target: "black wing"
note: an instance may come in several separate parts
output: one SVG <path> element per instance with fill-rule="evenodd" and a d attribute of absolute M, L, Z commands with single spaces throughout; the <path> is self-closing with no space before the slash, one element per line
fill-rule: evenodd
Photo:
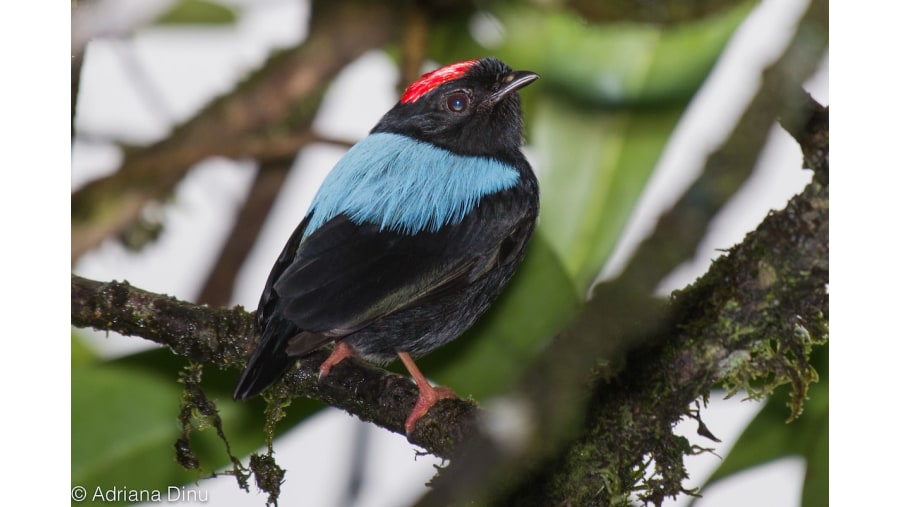
<path fill-rule="evenodd" d="M 264 330 L 273 313 L 275 304 L 278 299 L 274 291 L 274 286 L 285 270 L 291 266 L 298 251 L 301 240 L 311 216 L 307 215 L 298 225 L 283 248 L 271 270 L 263 290 L 257 310 L 256 319 L 257 327 L 260 331 Z"/>
<path fill-rule="evenodd" d="M 459 224 L 445 227 L 438 231 L 407 235 L 381 230 L 375 224 L 357 224 L 342 215 L 329 221 L 303 241 L 293 262 L 284 269 L 273 286 L 273 296 L 277 298 L 278 315 L 292 322 L 299 328 L 324 336 L 339 337 L 354 332 L 375 320 L 402 309 L 419 304 L 447 290 L 472 283 L 510 255 L 510 240 L 520 250 L 523 244 L 513 237 L 525 215 L 524 209 L 519 212 L 494 215 L 488 220 L 479 220 L 481 213 L 474 212 Z"/>

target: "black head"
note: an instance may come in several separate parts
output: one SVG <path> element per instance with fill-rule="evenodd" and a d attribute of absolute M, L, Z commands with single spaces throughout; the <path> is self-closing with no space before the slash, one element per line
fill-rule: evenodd
<path fill-rule="evenodd" d="M 522 113 L 517 91 L 539 77 L 535 72 L 515 71 L 496 58 L 485 58 L 480 60 L 471 60 L 447 66 L 426 74 L 407 88 L 401 99 L 379 122 L 372 131 L 398 133 L 431 143 L 459 154 L 489 156 L 503 158 L 516 156 L 522 141 Z"/>

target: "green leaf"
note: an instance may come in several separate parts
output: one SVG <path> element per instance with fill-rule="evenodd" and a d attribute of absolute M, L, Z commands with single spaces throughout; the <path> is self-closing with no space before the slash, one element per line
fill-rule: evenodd
<path fill-rule="evenodd" d="M 514 63 L 516 67 L 541 72 L 543 88 L 555 91 L 577 102 L 618 107 L 629 106 L 645 107 L 649 104 L 686 103 L 700 87 L 736 28 L 750 11 L 753 3 L 744 3 L 719 15 L 710 16 L 693 22 L 666 26 L 651 24 L 627 23 L 589 24 L 568 10 L 520 6 L 498 10 L 497 15 L 504 26 L 507 36 L 502 46 L 493 50 L 500 58 Z"/>
<path fill-rule="evenodd" d="M 627 111 L 607 112 L 587 111 L 563 100 L 551 97 L 541 97 L 535 107 L 532 138 L 541 174 L 541 192 L 543 203 L 539 229 L 553 246 L 580 294 L 584 294 L 599 272 L 615 245 L 663 149 L 683 110 L 680 106 L 648 111 Z"/>
<path fill-rule="evenodd" d="M 87 505 L 98 487 L 102 491 L 114 488 L 160 490 L 164 496 L 167 488 L 193 482 L 230 464 L 225 447 L 212 428 L 191 433 L 191 447 L 200 460 L 201 471 L 186 471 L 176 463 L 174 444 L 182 433 L 178 419 L 182 387 L 177 381 L 178 373 L 186 362 L 163 348 L 112 361 L 102 362 L 72 370 L 72 486 L 84 486 L 88 492 Z M 260 399 L 238 404 L 229 399 L 237 375 L 205 367 L 202 386 L 208 397 L 216 403 L 233 453 L 240 458 L 264 446 L 264 402 Z M 296 400 L 287 410 L 287 417 L 277 425 L 280 432 L 286 431 L 303 418 L 321 408 L 320 404 L 307 400 Z M 114 506 L 117 502 L 97 502 Z"/>
<path fill-rule="evenodd" d="M 100 358 L 93 349 L 86 344 L 84 340 L 80 338 L 77 329 L 73 328 L 71 332 L 71 347 L 70 351 L 71 361 L 71 368 L 74 370 L 81 367 L 92 364 L 100 360 Z"/>
<path fill-rule="evenodd" d="M 816 434 L 810 438 L 810 445 L 805 454 L 807 460 L 806 469 L 802 493 L 802 507 L 821 507 L 829 505 L 829 446 L 828 415 L 827 408 L 825 413 L 820 419 L 820 427 L 816 429 Z"/>
<path fill-rule="evenodd" d="M 516 67 L 540 72 L 542 79 L 523 94 L 532 141 L 540 173 L 542 204 L 540 230 L 556 252 L 580 295 L 585 293 L 605 263 L 621 233 L 664 148 L 693 94 L 700 88 L 734 30 L 749 12 L 750 4 L 741 4 L 738 8 L 691 23 L 669 26 L 631 23 L 587 24 L 567 10 L 520 7 L 496 12 L 507 32 L 506 42 L 493 52 Z"/>
<path fill-rule="evenodd" d="M 233 9 L 219 3 L 202 0 L 182 0 L 173 5 L 171 9 L 160 16 L 155 23 L 161 25 L 232 25 L 236 23 L 237 17 Z"/>
<path fill-rule="evenodd" d="M 185 483 L 188 479 L 175 463 L 172 445 L 177 437 L 177 419 L 180 390 L 176 384 L 167 382 L 154 375 L 113 366 L 102 368 L 81 369 L 72 373 L 72 451 L 72 486 L 84 486 L 89 492 L 88 498 L 92 498 L 95 488 L 127 487 L 140 489 L 154 487 L 165 489 L 168 485 Z"/>

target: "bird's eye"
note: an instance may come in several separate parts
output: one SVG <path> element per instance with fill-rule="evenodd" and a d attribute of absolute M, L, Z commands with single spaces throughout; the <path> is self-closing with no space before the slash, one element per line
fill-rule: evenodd
<path fill-rule="evenodd" d="M 461 92 L 457 92 L 452 94 L 447 97 L 447 106 L 449 110 L 456 113 L 460 113 L 464 111 L 468 108 L 469 104 L 469 99 L 467 95 Z"/>

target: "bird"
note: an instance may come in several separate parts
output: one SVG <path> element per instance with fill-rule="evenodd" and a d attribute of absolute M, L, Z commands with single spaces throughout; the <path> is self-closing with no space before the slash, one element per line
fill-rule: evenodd
<path fill-rule="evenodd" d="M 418 399 L 403 427 L 411 435 L 418 420 L 440 399 L 457 397 L 449 387 L 432 387 L 413 361 L 462 335 L 490 306 L 521 264 L 539 213 L 538 181 L 522 150 L 524 120 L 518 91 L 540 77 L 535 71 L 515 71 L 494 56 L 446 65 L 423 75 L 407 87 L 396 104 L 377 123 L 368 135 L 352 146 L 325 177 L 306 214 L 288 240 L 272 268 L 260 298 L 254 322 L 261 337 L 236 385 L 233 398 L 241 401 L 256 395 L 283 377 L 299 358 L 333 342 L 335 348 L 319 369 L 320 381 L 344 358 L 355 355 L 375 364 L 386 364 L 400 357 L 419 389 Z"/>

